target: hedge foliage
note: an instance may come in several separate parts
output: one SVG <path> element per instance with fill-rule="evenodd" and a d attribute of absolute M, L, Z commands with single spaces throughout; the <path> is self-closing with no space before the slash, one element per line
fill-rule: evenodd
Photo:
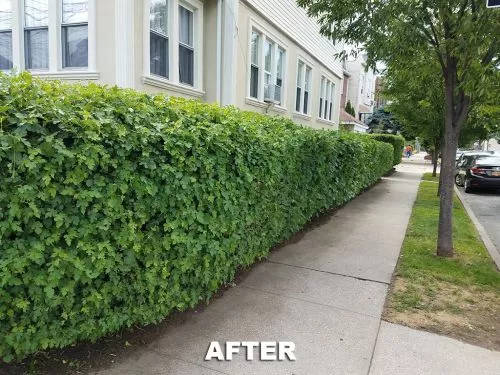
<path fill-rule="evenodd" d="M 393 167 L 401 163 L 402 155 L 405 145 L 405 139 L 401 136 L 397 135 L 383 134 L 370 134 L 370 138 L 371 137 L 379 141 L 391 144 L 393 147 L 394 154 L 393 159 Z"/>
<path fill-rule="evenodd" d="M 283 118 L 272 117 L 190 101 L 91 84 L 87 86 L 40 81 L 24 73 L 14 77 L 0 76 L 0 356 L 7 360 L 23 357 L 38 350 L 66 346 L 78 340 L 94 340 L 126 326 L 158 322 L 174 310 L 183 310 L 211 297 L 220 286 L 233 278 L 238 267 L 248 265 L 267 254 L 270 248 L 301 228 L 313 216 L 329 207 L 343 204 L 379 179 L 392 166 L 392 147 L 365 137 L 302 128 Z"/>

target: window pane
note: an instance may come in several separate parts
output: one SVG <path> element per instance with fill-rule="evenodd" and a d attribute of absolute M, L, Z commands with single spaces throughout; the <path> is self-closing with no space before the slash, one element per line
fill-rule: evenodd
<path fill-rule="evenodd" d="M 165 36 L 169 36 L 168 29 L 168 4 L 167 0 L 151 0 L 150 7 L 150 28 L 155 31 Z"/>
<path fill-rule="evenodd" d="M 285 60 L 285 51 L 283 50 L 284 49 L 278 48 L 277 59 L 277 63 L 276 61 L 277 67 L 277 78 L 279 79 L 283 79 L 284 66 Z"/>
<path fill-rule="evenodd" d="M 13 68 L 12 55 L 12 32 L 8 31 L 9 32 L 0 32 L 0 70 L 9 70 Z"/>
<path fill-rule="evenodd" d="M 26 69 L 48 69 L 48 31 L 47 27 L 42 29 L 37 29 L 25 30 L 25 57 Z"/>
<path fill-rule="evenodd" d="M 266 40 L 264 44 L 265 65 L 265 71 L 271 72 L 272 60 L 272 43 Z"/>
<path fill-rule="evenodd" d="M 279 104 L 281 104 L 282 88 L 281 83 L 280 83 L 275 86 L 274 100 Z"/>
<path fill-rule="evenodd" d="M 320 98 L 319 107 L 319 115 L 320 119 L 322 116 L 322 112 L 323 100 L 324 99 Z"/>
<path fill-rule="evenodd" d="M 303 112 L 304 114 L 308 114 L 308 111 L 309 93 L 308 91 L 304 91 L 304 107 Z"/>
<path fill-rule="evenodd" d="M 168 39 L 164 37 L 153 32 L 150 32 L 150 73 L 167 78 L 169 78 L 169 60 Z"/>
<path fill-rule="evenodd" d="M 257 65 L 258 65 L 259 59 L 259 36 L 256 32 L 252 32 L 251 47 L 251 63 Z"/>
<path fill-rule="evenodd" d="M 10 30 L 12 27 L 12 17 L 11 0 L 0 0 L 0 30 Z"/>
<path fill-rule="evenodd" d="M 297 87 L 296 96 L 296 111 L 299 112 L 300 112 L 301 108 L 301 88 L 299 87 Z"/>
<path fill-rule="evenodd" d="M 303 70 L 304 64 L 302 62 L 299 62 L 298 64 L 297 81 L 297 86 L 299 87 L 303 86 L 302 85 Z"/>
<path fill-rule="evenodd" d="M 33 27 L 48 26 L 48 0 L 25 0 L 25 27 Z"/>
<path fill-rule="evenodd" d="M 274 95 L 274 99 L 277 103 L 281 105 L 282 103 L 283 81 L 284 70 L 285 56 L 285 52 L 282 48 L 278 48 L 277 52 L 276 63 L 276 83 Z"/>
<path fill-rule="evenodd" d="M 194 85 L 194 51 L 187 47 L 180 45 L 179 48 L 179 76 L 180 82 L 185 84 Z"/>
<path fill-rule="evenodd" d="M 253 65 L 251 67 L 250 87 L 250 96 L 254 98 L 258 98 L 258 92 L 259 72 L 259 68 Z"/>
<path fill-rule="evenodd" d="M 193 13 L 187 9 L 179 5 L 179 42 L 188 46 L 192 47 L 194 46 L 193 41 Z"/>
<path fill-rule="evenodd" d="M 311 68 L 307 67 L 306 69 L 305 80 L 305 90 L 308 91 L 310 90 L 311 82 L 311 75 L 312 71 Z"/>
<path fill-rule="evenodd" d="M 69 67 L 88 67 L 88 25 L 82 26 L 66 26 L 62 27 L 62 43 L 63 65 L 64 68 Z"/>
<path fill-rule="evenodd" d="M 88 23 L 88 0 L 62 0 L 62 24 L 81 23 Z M 34 0 L 32 1 L 38 1 Z"/>

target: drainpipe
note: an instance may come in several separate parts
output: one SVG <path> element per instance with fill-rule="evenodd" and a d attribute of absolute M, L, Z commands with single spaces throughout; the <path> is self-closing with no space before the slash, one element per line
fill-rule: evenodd
<path fill-rule="evenodd" d="M 221 104 L 221 86 L 222 54 L 222 4 L 223 0 L 217 0 L 216 31 L 216 102 Z"/>

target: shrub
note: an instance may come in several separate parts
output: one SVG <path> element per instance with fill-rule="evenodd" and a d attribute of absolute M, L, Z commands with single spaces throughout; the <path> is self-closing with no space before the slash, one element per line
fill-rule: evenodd
<path fill-rule="evenodd" d="M 405 139 L 401 136 L 397 135 L 385 134 L 370 134 L 369 136 L 379 141 L 391 144 L 393 147 L 394 156 L 393 157 L 393 167 L 401 163 L 402 155 L 405 145 Z"/>
<path fill-rule="evenodd" d="M 94 85 L 72 85 L 38 80 L 25 73 L 14 77 L 0 76 L 0 288 L 0 355 L 6 360 L 23 357 L 38 350 L 66 346 L 78 340 L 93 340 L 126 326 L 158 322 L 174 310 L 183 310 L 211 297 L 222 284 L 230 281 L 238 268 L 266 256 L 270 248 L 288 237 L 321 211 L 344 203 L 372 184 L 391 168 L 393 147 L 361 136 L 302 128 L 283 118 L 267 116 L 185 100 L 143 94 L 135 91 Z"/>

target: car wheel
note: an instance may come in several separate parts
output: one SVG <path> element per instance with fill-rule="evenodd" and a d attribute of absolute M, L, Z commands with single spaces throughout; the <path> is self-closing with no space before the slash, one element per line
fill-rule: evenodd
<path fill-rule="evenodd" d="M 464 186 L 465 188 L 465 192 L 468 193 L 472 193 L 473 191 L 472 187 L 470 186 L 470 182 L 468 178 L 465 178 Z"/>
<path fill-rule="evenodd" d="M 457 174 L 455 177 L 455 182 L 457 186 L 464 186 L 461 175 Z"/>

